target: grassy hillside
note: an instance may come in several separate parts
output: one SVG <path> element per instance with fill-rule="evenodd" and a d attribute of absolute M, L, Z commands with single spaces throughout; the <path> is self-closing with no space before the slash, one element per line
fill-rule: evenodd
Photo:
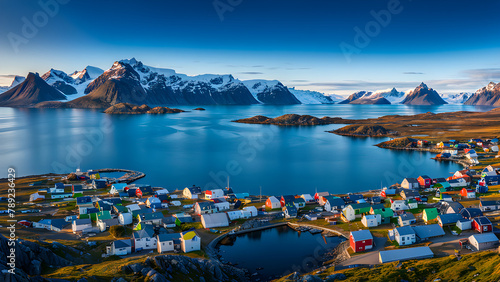
<path fill-rule="evenodd" d="M 334 273 L 342 273 L 346 275 L 347 279 L 342 281 L 401 281 L 405 280 L 410 281 L 434 281 L 439 278 L 443 281 L 500 281 L 500 255 L 496 252 L 488 251 L 490 252 L 480 252 L 462 256 L 462 260 L 458 260 L 453 256 L 422 260 L 407 261 L 398 266 L 398 262 L 384 264 L 377 266 L 372 269 L 364 268 L 360 268 L 341 270 L 336 272 L 333 267 L 329 268 L 320 274 L 310 273 L 323 278 Z M 290 281 L 286 277 L 275 281 Z"/>

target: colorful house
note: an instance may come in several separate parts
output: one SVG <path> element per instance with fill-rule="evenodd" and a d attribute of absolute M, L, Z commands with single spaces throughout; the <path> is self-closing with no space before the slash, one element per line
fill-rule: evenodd
<path fill-rule="evenodd" d="M 403 226 L 394 229 L 394 235 L 395 239 L 400 246 L 410 245 L 416 243 L 416 234 L 412 227 L 410 226 Z"/>
<path fill-rule="evenodd" d="M 418 182 L 419 182 L 420 188 L 430 188 L 432 184 L 432 179 L 430 177 L 426 175 L 422 175 L 417 178 Z"/>
<path fill-rule="evenodd" d="M 465 198 L 469 199 L 476 198 L 476 196 L 475 191 L 471 189 L 463 188 L 461 191 L 460 195 L 464 198 Z"/>
<path fill-rule="evenodd" d="M 484 216 L 478 216 L 480 217 L 475 217 L 472 222 L 472 228 L 478 232 L 480 233 L 491 232 L 492 232 L 492 224 L 490 220 L 486 217 Z"/>
<path fill-rule="evenodd" d="M 281 204 L 279 200 L 276 197 L 272 196 L 267 199 L 265 204 L 267 208 L 272 209 L 276 209 L 281 208 Z"/>
<path fill-rule="evenodd" d="M 362 214 L 369 213 L 371 208 L 371 205 L 367 203 L 361 203 L 359 204 L 352 204 L 345 207 L 342 211 L 342 212 L 344 216 L 347 221 L 352 221 L 356 219 L 357 218 L 361 218 Z"/>
<path fill-rule="evenodd" d="M 201 249 L 201 237 L 197 235 L 194 231 L 189 231 L 181 233 L 181 239 L 180 237 L 182 251 L 186 253 L 189 252 L 193 251 L 197 251 Z"/>
<path fill-rule="evenodd" d="M 438 212 L 436 208 L 428 208 L 423 210 L 423 215 L 422 217 L 423 219 L 426 223 L 433 220 L 437 220 Z"/>
<path fill-rule="evenodd" d="M 406 178 L 402 181 L 401 186 L 402 188 L 407 189 L 419 189 L 420 185 L 417 179 L 415 178 Z"/>
<path fill-rule="evenodd" d="M 375 209 L 372 207 L 370 211 L 370 214 L 380 214 L 381 216 L 381 222 L 378 224 L 386 224 L 390 223 L 391 218 L 394 216 L 394 212 L 392 209 L 388 208 L 379 208 Z"/>
<path fill-rule="evenodd" d="M 349 236 L 350 246 L 354 252 L 360 252 L 372 249 L 373 245 L 373 237 L 370 231 L 368 230 L 360 230 L 358 231 L 352 231 Z"/>
<path fill-rule="evenodd" d="M 416 220 L 413 214 L 411 213 L 402 213 L 398 218 L 398 222 L 400 226 L 406 226 L 417 223 L 416 222 Z"/>

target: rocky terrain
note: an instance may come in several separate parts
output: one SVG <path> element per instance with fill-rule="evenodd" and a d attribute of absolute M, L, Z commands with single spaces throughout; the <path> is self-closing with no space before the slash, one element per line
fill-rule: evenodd
<path fill-rule="evenodd" d="M 338 117 L 328 117 L 318 118 L 313 116 L 307 115 L 288 114 L 275 118 L 271 118 L 264 116 L 256 116 L 249 118 L 234 120 L 234 122 L 253 124 L 270 124 L 282 126 L 297 126 L 308 125 L 306 126 L 333 124 L 352 124 L 373 126 L 377 125 L 382 127 L 391 132 L 400 136 L 429 136 L 425 139 L 459 139 L 482 138 L 494 138 L 498 136 L 500 131 L 500 109 L 494 109 L 487 112 L 468 112 L 464 111 L 454 112 L 448 112 L 436 114 L 430 112 L 422 114 L 403 116 L 405 115 L 388 115 L 377 118 L 365 119 L 345 119 Z M 361 129 L 369 131 L 374 128 L 365 127 Z M 358 130 L 353 127 L 345 130 Z"/>
<path fill-rule="evenodd" d="M 357 99 L 349 103 L 350 104 L 376 104 L 374 105 L 383 104 L 391 104 L 391 102 L 385 98 L 383 97 L 379 97 L 377 98 L 371 98 L 361 99 Z"/>
<path fill-rule="evenodd" d="M 340 118 L 332 118 L 328 117 L 318 118 L 313 116 L 307 115 L 287 114 L 282 116 L 274 118 L 270 118 L 263 116 L 257 116 L 245 119 L 235 120 L 232 122 L 255 124 L 270 124 L 282 126 L 302 126 L 323 125 L 341 123 L 342 119 Z"/>
<path fill-rule="evenodd" d="M 173 108 L 163 107 L 156 107 L 152 108 L 144 104 L 140 106 L 127 103 L 120 103 L 110 107 L 104 111 L 104 113 L 111 114 L 160 114 L 177 113 L 186 112 L 183 110 Z"/>
<path fill-rule="evenodd" d="M 431 88 L 428 88 L 428 86 L 422 82 L 418 87 L 408 93 L 406 97 L 401 103 L 407 105 L 440 105 L 447 104 L 435 90 Z"/>
<path fill-rule="evenodd" d="M 467 105 L 482 105 L 500 107 L 500 83 L 495 84 L 491 81 L 488 85 L 476 91 L 464 104 Z"/>
<path fill-rule="evenodd" d="M 0 106 L 16 107 L 29 106 L 34 105 L 41 102 L 59 100 L 65 100 L 66 96 L 46 83 L 41 77 L 33 73 L 29 73 L 26 79 L 13 88 L 1 94 L 0 95 Z"/>
<path fill-rule="evenodd" d="M 68 266 L 72 264 L 72 262 L 57 255 L 49 249 L 36 243 L 24 240 L 18 240 L 15 247 L 16 263 L 16 275 L 5 274 L 3 270 L 11 269 L 8 265 L 7 257 L 10 253 L 7 238 L 0 234 L 0 270 L 2 271 L 0 274 L 0 281 L 46 281 L 42 278 L 36 276 L 42 275 L 42 268 L 54 268 Z"/>
<path fill-rule="evenodd" d="M 333 133 L 340 135 L 346 136 L 365 137 L 376 137 L 395 136 L 399 133 L 392 131 L 388 130 L 382 126 L 378 125 L 350 125 L 331 131 L 327 131 Z"/>
<path fill-rule="evenodd" d="M 363 91 L 359 91 L 352 94 L 346 99 L 338 103 L 339 104 L 349 104 L 354 101 L 359 99 L 364 96 L 368 96 L 372 94 L 372 92 Z"/>

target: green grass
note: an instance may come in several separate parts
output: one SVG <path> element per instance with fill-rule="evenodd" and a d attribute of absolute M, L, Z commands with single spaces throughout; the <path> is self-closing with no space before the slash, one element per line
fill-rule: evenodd
<path fill-rule="evenodd" d="M 323 280 L 327 276 L 333 273 L 343 273 L 348 278 L 342 281 L 372 281 L 376 282 L 393 281 L 400 281 L 404 280 L 411 281 L 432 281 L 439 278 L 443 281 L 498 281 L 500 278 L 500 256 L 495 252 L 480 252 L 462 256 L 462 259 L 458 261 L 455 256 L 451 256 L 421 260 L 415 260 L 402 262 L 401 267 L 396 267 L 399 262 L 388 263 L 377 266 L 373 268 L 358 268 L 335 271 L 335 267 L 331 267 L 319 275 Z M 274 281 L 291 281 L 285 277 Z"/>

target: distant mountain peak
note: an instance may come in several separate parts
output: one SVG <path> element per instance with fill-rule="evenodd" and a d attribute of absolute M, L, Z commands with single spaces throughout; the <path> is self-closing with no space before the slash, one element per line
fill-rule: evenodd
<path fill-rule="evenodd" d="M 425 89 L 429 89 L 427 85 L 423 82 L 420 82 L 422 83 L 418 86 L 421 88 Z"/>
<path fill-rule="evenodd" d="M 437 105 L 448 104 L 438 93 L 438 92 L 431 88 L 428 88 L 426 84 L 422 82 L 422 83 L 413 90 L 409 92 L 405 98 L 402 102 L 403 104 L 412 105 Z"/>

